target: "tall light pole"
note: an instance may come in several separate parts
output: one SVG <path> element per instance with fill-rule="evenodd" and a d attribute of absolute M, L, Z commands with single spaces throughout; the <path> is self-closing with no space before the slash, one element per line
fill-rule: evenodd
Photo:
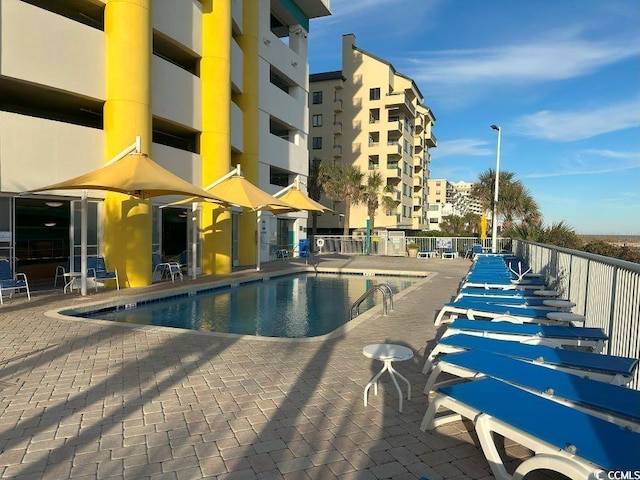
<path fill-rule="evenodd" d="M 494 124 L 494 125 L 489 126 L 498 132 L 495 176 L 494 199 L 492 213 L 492 253 L 497 253 L 497 228 L 499 188 L 499 169 L 500 161 L 501 139 L 501 127 Z"/>

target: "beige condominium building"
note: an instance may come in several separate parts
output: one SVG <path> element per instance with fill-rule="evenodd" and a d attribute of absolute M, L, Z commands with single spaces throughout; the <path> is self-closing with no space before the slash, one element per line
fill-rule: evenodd
<path fill-rule="evenodd" d="M 317 73 L 310 76 L 309 114 L 310 118 L 309 148 L 310 162 L 335 160 L 356 166 L 366 175 L 377 171 L 381 174 L 384 184 L 393 187 L 394 191 L 388 194 L 397 200 L 397 208 L 390 210 L 377 209 L 374 223 L 375 229 L 427 230 L 427 180 L 429 176 L 430 148 L 436 147 L 436 138 L 432 131 L 435 118 L 429 107 L 425 105 L 423 95 L 412 79 L 396 71 L 392 64 L 356 46 L 354 34 L 347 34 L 342 38 L 342 67 L 340 71 Z M 322 215 L 318 222 L 319 229 L 341 231 L 343 206 L 326 198 L 322 200 L 337 213 Z M 349 229 L 354 230 L 365 230 L 368 216 L 366 206 L 357 204 L 351 208 Z"/>
<path fill-rule="evenodd" d="M 1 0 L 0 5 L 0 256 L 20 263 L 21 269 L 35 263 L 53 280 L 54 267 L 79 251 L 79 192 L 68 190 L 26 195 L 19 193 L 75 177 L 99 167 L 141 137 L 141 150 L 160 165 L 200 188 L 207 186 L 239 164 L 247 180 L 272 194 L 308 173 L 308 36 L 310 19 L 330 15 L 329 0 Z M 89 190 L 88 254 L 104 256 L 109 268 L 117 268 L 121 286 L 149 285 L 153 250 L 170 256 L 190 248 L 198 253 L 189 268 L 206 274 L 230 272 L 234 265 L 254 265 L 258 246 L 263 260 L 274 256 L 272 244 L 293 243 L 305 232 L 306 212 L 276 217 L 272 215 L 239 214 L 231 209 L 202 204 L 194 214 L 183 208 L 158 209 L 170 199 L 142 200 L 126 195 Z"/>

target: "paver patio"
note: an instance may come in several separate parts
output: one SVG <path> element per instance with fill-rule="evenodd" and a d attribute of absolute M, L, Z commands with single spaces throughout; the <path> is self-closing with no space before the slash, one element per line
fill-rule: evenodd
<path fill-rule="evenodd" d="M 388 315 L 368 312 L 349 331 L 337 338 L 312 341 L 263 341 L 248 337 L 228 338 L 173 329 L 52 318 L 44 312 L 119 296 L 132 297 L 144 291 L 165 290 L 208 281 L 205 277 L 172 286 L 170 282 L 142 289 L 102 292 L 84 298 L 59 291 L 34 293 L 31 303 L 21 296 L 9 300 L 0 309 L 0 478 L 99 479 L 255 479 L 416 479 L 423 475 L 432 479 L 491 478 L 489 467 L 473 436 L 459 423 L 425 433 L 418 429 L 427 404 L 422 391 L 426 378 L 421 372 L 425 355 L 437 335 L 432 321 L 444 302 L 449 301 L 470 265 L 469 259 L 452 260 L 327 255 L 320 257 L 320 266 L 381 270 L 416 270 L 429 272 L 428 280 L 395 298 L 395 310 Z M 382 365 L 361 355 L 365 344 L 387 342 L 409 346 L 414 352 L 413 360 L 397 364 L 397 369 L 411 381 L 414 396 L 405 402 L 404 413 L 399 413 L 397 394 L 387 375 L 382 377 L 377 398 L 371 391 L 368 408 L 363 406 L 363 386 Z M 289 269 L 305 264 L 304 259 L 264 264 L 266 271 Z M 232 274 L 236 276 L 253 275 L 250 269 Z"/>

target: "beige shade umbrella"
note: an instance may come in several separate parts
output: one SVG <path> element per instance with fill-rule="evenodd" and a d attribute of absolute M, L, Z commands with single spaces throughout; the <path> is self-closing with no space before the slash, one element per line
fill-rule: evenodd
<path fill-rule="evenodd" d="M 244 207 L 249 208 L 253 211 L 269 211 L 274 214 L 291 212 L 298 209 L 285 202 L 276 198 L 257 187 L 240 175 L 234 175 L 207 189 L 207 191 L 225 200 L 230 203 Z M 256 254 L 256 269 L 260 271 L 260 235 L 258 235 L 258 242 Z M 258 213 L 258 224 L 260 221 L 260 213 Z"/>
<path fill-rule="evenodd" d="M 146 153 L 129 153 L 121 159 L 103 166 L 93 171 L 65 181 L 39 188 L 29 191 L 32 193 L 50 190 L 102 190 L 116 192 L 146 199 L 158 196 L 179 195 L 198 196 L 217 203 L 226 204 L 224 200 L 196 186 L 167 170 L 152 160 Z"/>
<path fill-rule="evenodd" d="M 254 211 L 263 210 L 271 211 L 276 210 L 282 213 L 294 211 L 298 209 L 286 202 L 271 195 L 257 187 L 240 175 L 234 175 L 207 189 L 208 192 L 228 203 L 248 208 Z"/>
<path fill-rule="evenodd" d="M 139 152 L 140 141 L 138 137 L 135 143 L 113 159 L 96 170 L 65 181 L 31 190 L 27 193 L 33 193 L 52 190 L 83 190 L 81 218 L 81 295 L 86 295 L 87 264 L 86 260 L 87 240 L 87 190 L 98 190 L 115 192 L 146 199 L 158 196 L 173 195 L 182 195 L 203 197 L 209 201 L 227 205 L 225 201 L 174 174 L 157 164 L 146 154 Z"/>
<path fill-rule="evenodd" d="M 235 169 L 212 184 L 206 187 L 207 192 L 223 200 L 228 204 L 238 206 L 249 209 L 252 211 L 268 211 L 274 214 L 288 213 L 299 209 L 273 196 L 262 190 L 247 180 L 242 176 L 239 164 Z M 208 199 L 201 196 L 197 196 L 170 203 L 166 206 L 197 202 L 208 201 Z M 260 247 L 258 244 L 256 259 L 257 270 L 260 270 Z"/>
<path fill-rule="evenodd" d="M 313 200 L 297 188 L 293 186 L 292 188 L 278 199 L 300 210 L 306 210 L 312 212 L 329 212 L 333 210 Z"/>

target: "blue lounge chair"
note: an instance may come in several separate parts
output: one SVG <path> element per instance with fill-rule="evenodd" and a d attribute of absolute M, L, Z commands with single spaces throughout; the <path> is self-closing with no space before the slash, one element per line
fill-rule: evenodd
<path fill-rule="evenodd" d="M 0 304 L 2 304 L 4 292 L 8 292 L 10 297 L 16 292 L 23 290 L 26 291 L 28 299 L 31 300 L 27 276 L 23 273 L 13 273 L 9 260 L 5 259 L 0 259 Z"/>
<path fill-rule="evenodd" d="M 66 266 L 58 265 L 56 268 L 54 279 L 54 287 L 56 287 L 58 279 L 61 278 L 65 281 L 65 285 L 69 278 L 69 272 L 80 272 L 81 268 L 81 257 L 75 255 L 74 260 L 73 269 L 72 267 L 70 258 L 67 258 Z"/>
<path fill-rule="evenodd" d="M 602 329 L 590 327 L 578 327 L 558 325 L 545 325 L 529 323 L 523 324 L 482 320 L 457 319 L 450 323 L 442 338 L 459 333 L 506 340 L 527 341 L 534 341 L 542 339 L 550 339 L 563 346 L 574 346 L 588 347 L 597 352 L 603 352 L 604 342 L 609 339 Z"/>
<path fill-rule="evenodd" d="M 532 471 L 544 469 L 558 472 L 572 479 L 598 478 L 599 470 L 632 471 L 640 470 L 640 433 L 622 428 L 618 425 L 591 414 L 490 377 L 475 381 L 439 388 L 430 404 L 421 426 L 425 430 L 455 419 L 466 418 L 475 422 L 475 428 L 484 454 L 496 479 L 522 478 Z M 520 464 L 512 475 L 507 472 L 495 442 L 495 434 L 510 439 L 532 451 L 534 455 Z M 456 413 L 442 418 L 434 417 L 442 407 Z"/>
<path fill-rule="evenodd" d="M 495 378 L 573 406 L 584 409 L 589 413 L 627 428 L 640 432 L 640 391 L 606 383 L 583 377 L 581 373 L 556 370 L 542 364 L 532 363 L 506 356 L 480 350 L 473 350 L 465 352 L 448 355 L 438 361 L 434 370 L 432 377 L 443 371 L 460 378 L 478 378 L 478 375 Z"/>
<path fill-rule="evenodd" d="M 103 257 L 87 257 L 87 278 L 93 279 L 95 286 L 95 290 L 97 291 L 99 281 L 100 282 L 105 282 L 111 280 L 115 280 L 117 289 L 119 290 L 119 282 L 117 272 L 117 270 L 109 271 L 106 266 L 105 261 Z"/>
<path fill-rule="evenodd" d="M 152 256 L 152 265 L 153 269 L 152 274 L 152 281 L 157 279 L 161 280 L 171 278 L 172 283 L 175 283 L 176 276 L 183 282 L 182 266 L 176 261 L 161 262 L 163 261 L 159 253 L 153 251 Z"/>
<path fill-rule="evenodd" d="M 423 368 L 423 373 L 428 373 L 436 359 L 445 354 L 476 350 L 485 351 L 540 364 L 563 371 L 572 372 L 578 372 L 585 377 L 618 385 L 625 385 L 631 381 L 639 360 L 632 358 L 601 354 L 570 349 L 549 346 L 542 344 L 531 344 L 514 341 L 496 339 L 463 334 L 456 334 L 441 338 L 428 357 Z M 427 381 L 429 388 L 425 387 L 425 394 L 432 389 Z"/>
<path fill-rule="evenodd" d="M 525 323 L 533 322 L 536 323 L 549 323 L 549 319 L 545 316 L 549 313 L 558 311 L 558 308 L 546 307 L 533 307 L 502 303 L 493 303 L 483 300 L 475 300 L 471 298 L 465 298 L 459 301 L 446 303 L 438 314 L 434 322 L 436 326 L 441 324 L 445 315 L 455 316 L 462 315 L 473 320 L 475 317 L 493 319 L 500 317 L 509 317 L 511 321 Z"/>

